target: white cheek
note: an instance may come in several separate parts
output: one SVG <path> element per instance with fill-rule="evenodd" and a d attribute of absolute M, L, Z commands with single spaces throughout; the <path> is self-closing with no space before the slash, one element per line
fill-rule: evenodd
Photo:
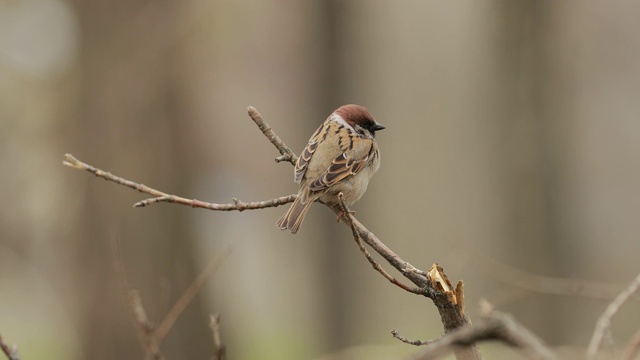
<path fill-rule="evenodd" d="M 355 132 L 355 131 L 352 126 L 345 121 L 340 115 L 334 113 L 334 114 L 331 115 L 331 121 L 333 121 L 342 125 L 351 130 Z"/>

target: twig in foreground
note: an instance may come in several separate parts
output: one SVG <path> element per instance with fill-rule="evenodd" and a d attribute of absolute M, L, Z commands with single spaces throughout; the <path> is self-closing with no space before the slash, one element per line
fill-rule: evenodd
<path fill-rule="evenodd" d="M 223 204 L 204 202 L 199 200 L 186 198 L 166 193 L 136 182 L 122 178 L 111 173 L 100 169 L 79 160 L 71 154 L 65 154 L 63 164 L 69 167 L 90 172 L 96 176 L 130 188 L 142 193 L 150 194 L 155 197 L 136 202 L 133 207 L 144 207 L 156 203 L 163 202 L 176 203 L 189 206 L 196 208 L 202 208 L 217 211 L 240 211 L 261 209 L 280 206 L 294 201 L 296 197 L 295 194 L 263 201 L 253 202 L 246 203 L 234 198 L 232 203 Z"/>
<path fill-rule="evenodd" d="M 460 346 L 467 346 L 479 341 L 490 340 L 498 340 L 503 342 L 520 350 L 531 359 L 555 359 L 555 356 L 540 339 L 516 322 L 512 316 L 494 310 L 486 301 L 481 304 L 482 310 L 482 316 L 486 322 L 477 326 L 466 325 L 445 335 L 429 344 L 425 350 L 416 357 L 417 360 L 429 360 L 436 359 L 454 350 Z"/>
<path fill-rule="evenodd" d="M 587 359 L 594 359 L 596 356 L 606 335 L 610 331 L 609 326 L 614 315 L 618 312 L 621 307 L 631 296 L 637 292 L 640 287 L 640 275 L 638 275 L 629 285 L 626 289 L 617 296 L 608 306 L 605 311 L 598 320 L 591 340 L 588 347 L 587 354 Z"/>
<path fill-rule="evenodd" d="M 210 315 L 210 326 L 212 331 L 212 335 L 214 348 L 214 354 L 212 360 L 226 360 L 226 348 L 221 339 L 220 332 L 220 318 L 219 314 Z"/>
<path fill-rule="evenodd" d="M 9 360 L 19 360 L 20 358 L 17 347 L 16 345 L 10 346 L 6 344 L 3 340 L 1 336 L 0 337 L 0 347 Z"/>

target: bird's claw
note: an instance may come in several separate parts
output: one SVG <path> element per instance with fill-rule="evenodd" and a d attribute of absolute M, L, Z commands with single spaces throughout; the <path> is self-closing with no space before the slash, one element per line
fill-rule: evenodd
<path fill-rule="evenodd" d="M 338 214 L 336 221 L 339 222 L 341 221 L 344 216 L 346 212 L 342 211 Z M 353 211 L 350 210 L 348 211 L 349 215 L 353 215 L 357 212 Z"/>

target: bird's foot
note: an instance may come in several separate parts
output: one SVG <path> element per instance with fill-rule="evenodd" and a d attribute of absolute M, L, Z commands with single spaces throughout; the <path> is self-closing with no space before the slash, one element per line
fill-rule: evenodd
<path fill-rule="evenodd" d="M 346 212 L 342 211 L 338 214 L 336 221 L 339 222 L 344 217 L 345 213 Z M 349 210 L 348 213 L 349 215 L 353 215 L 357 212 Z"/>

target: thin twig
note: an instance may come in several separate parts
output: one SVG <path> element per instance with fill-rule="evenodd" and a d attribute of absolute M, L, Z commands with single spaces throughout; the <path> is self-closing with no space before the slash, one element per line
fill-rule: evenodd
<path fill-rule="evenodd" d="M 420 295 L 424 294 L 424 290 L 417 287 L 411 287 L 401 282 L 384 270 L 379 263 L 376 262 L 367 250 L 352 220 L 352 214 L 344 202 L 343 197 L 343 193 L 339 193 L 340 204 L 342 212 L 341 217 L 350 227 L 352 231 L 354 239 L 362 252 L 375 270 L 377 271 L 393 284 L 409 292 Z"/>
<path fill-rule="evenodd" d="M 212 336 L 214 349 L 214 353 L 212 359 L 213 360 L 226 360 L 226 348 L 221 339 L 220 330 L 220 314 L 214 314 L 210 316 L 210 325 L 212 332 Z"/>
<path fill-rule="evenodd" d="M 112 235 L 111 240 L 112 262 L 113 268 L 117 275 L 122 292 L 128 299 L 128 307 L 131 312 L 131 319 L 137 330 L 139 340 L 145 354 L 145 359 L 154 359 L 159 360 L 164 359 L 159 347 L 159 342 L 156 336 L 153 324 L 149 321 L 138 291 L 131 288 L 126 277 L 126 273 L 117 238 Z"/>
<path fill-rule="evenodd" d="M 294 165 L 297 160 L 297 156 L 293 152 L 280 138 L 262 118 L 261 114 L 252 106 L 248 106 L 248 113 L 251 118 L 256 124 L 263 133 L 270 141 L 280 152 L 281 156 L 275 159 L 276 162 L 287 161 Z"/>
<path fill-rule="evenodd" d="M 111 242 L 114 270 L 118 275 L 123 291 L 129 293 L 131 307 L 133 311 L 135 323 L 142 330 L 139 332 L 142 345 L 145 350 L 148 354 L 153 354 L 159 346 L 162 341 L 170 331 L 175 322 L 185 309 L 192 301 L 202 288 L 207 280 L 216 272 L 222 262 L 230 254 L 231 248 L 231 244 L 227 243 L 222 246 L 209 261 L 205 267 L 201 272 L 193 281 L 164 317 L 157 328 L 151 325 L 144 309 L 138 292 L 130 287 L 127 280 L 124 266 L 117 240 L 114 236 Z"/>
<path fill-rule="evenodd" d="M 0 337 L 0 347 L 9 360 L 20 360 L 20 356 L 19 355 L 17 346 L 15 345 L 10 346 L 6 344 L 3 340 L 1 336 Z"/>
<path fill-rule="evenodd" d="M 414 359 L 419 360 L 429 360 L 436 359 L 452 351 L 461 346 L 466 346 L 480 341 L 493 340 L 498 340 L 519 349 L 524 354 L 531 359 L 555 359 L 555 356 L 541 340 L 525 328 L 520 325 L 510 315 L 493 310 L 491 306 L 486 303 L 483 306 L 482 316 L 485 321 L 484 323 L 476 326 L 467 325 L 451 332 L 435 340 L 421 353 Z"/>
<path fill-rule="evenodd" d="M 391 265 L 403 274 L 409 280 L 419 287 L 421 290 L 420 294 L 434 299 L 439 293 L 432 285 L 422 271 L 417 271 L 415 267 L 403 259 L 384 244 L 380 239 L 357 220 L 354 215 L 348 214 L 349 223 L 344 223 L 357 233 L 358 238 L 364 241 L 380 255 Z M 331 208 L 338 214 L 342 213 L 342 209 L 339 205 Z"/>
<path fill-rule="evenodd" d="M 138 327 L 141 340 L 146 354 L 145 356 L 147 359 L 162 360 L 165 359 L 160 350 L 158 340 L 154 326 L 149 321 L 138 291 L 134 289 L 129 292 L 130 305 L 133 311 Z"/>
<path fill-rule="evenodd" d="M 588 347 L 587 354 L 587 359 L 594 359 L 596 356 L 606 335 L 610 332 L 610 324 L 613 317 L 619 310 L 624 303 L 627 302 L 632 295 L 637 292 L 640 287 L 640 275 L 638 275 L 629 285 L 626 289 L 619 294 L 608 306 L 605 311 L 598 320 L 592 337 Z"/>
<path fill-rule="evenodd" d="M 195 199 L 188 199 L 172 195 L 166 195 L 159 197 L 145 199 L 134 204 L 133 207 L 144 207 L 152 204 L 161 202 L 176 203 L 189 206 L 196 208 L 202 208 L 217 211 L 240 211 L 261 209 L 280 206 L 294 201 L 297 195 L 295 194 L 290 195 L 263 201 L 251 202 L 243 202 L 234 198 L 232 203 L 221 204 L 205 202 Z"/>
<path fill-rule="evenodd" d="M 361 239 L 362 239 L 395 268 L 399 271 L 409 280 L 422 289 L 422 294 L 432 300 L 440 315 L 444 329 L 447 334 L 458 329 L 466 326 L 470 326 L 471 322 L 464 312 L 464 303 L 452 303 L 450 294 L 439 291 L 427 276 L 425 276 L 423 271 L 416 271 L 417 269 L 409 263 L 404 260 L 389 248 L 374 234 L 358 221 L 355 217 L 351 216 L 351 220 Z M 477 345 L 471 343 L 466 346 L 453 349 L 457 359 L 463 359 L 467 360 L 476 359 L 482 359 L 482 356 Z M 338 215 L 341 211 L 339 207 L 331 207 Z M 458 290 L 456 286 L 456 293 L 463 292 Z"/>
<path fill-rule="evenodd" d="M 136 202 L 133 207 L 144 207 L 156 203 L 162 202 L 177 203 L 183 205 L 217 211 L 240 211 L 261 209 L 280 206 L 295 201 L 296 195 L 294 194 L 264 201 L 250 202 L 243 202 L 234 198 L 232 203 L 223 204 L 206 202 L 195 199 L 190 199 L 166 193 L 136 182 L 122 178 L 111 173 L 100 169 L 79 160 L 71 154 L 65 154 L 63 164 L 69 167 L 90 172 L 96 176 L 130 188 L 142 193 L 150 194 L 155 197 Z"/>
<path fill-rule="evenodd" d="M 392 336 L 397 339 L 405 343 L 416 346 L 422 346 L 431 344 L 438 340 L 438 339 L 429 340 L 425 341 L 419 340 L 411 340 L 401 335 L 394 329 L 392 329 L 391 332 Z"/>
<path fill-rule="evenodd" d="M 171 329 L 177 319 L 199 292 L 205 284 L 208 279 L 216 272 L 223 260 L 227 258 L 231 251 L 231 243 L 225 243 L 215 254 L 209 261 L 206 266 L 185 291 L 165 316 L 156 330 L 156 336 L 160 342 L 164 339 Z"/>

